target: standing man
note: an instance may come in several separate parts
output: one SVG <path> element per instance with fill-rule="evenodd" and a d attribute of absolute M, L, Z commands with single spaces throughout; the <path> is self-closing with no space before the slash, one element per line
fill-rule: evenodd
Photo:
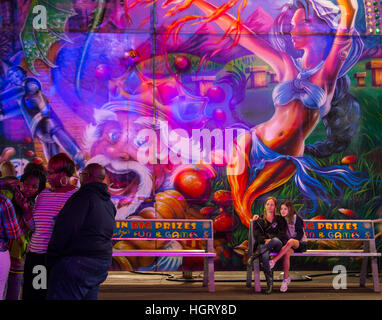
<path fill-rule="evenodd" d="M 85 167 L 80 175 L 81 188 L 69 198 L 67 202 L 58 215 L 48 249 L 48 256 L 49 280 L 47 299 L 54 300 L 97 300 L 99 285 L 106 279 L 112 260 L 112 236 L 115 225 L 116 209 L 110 199 L 110 195 L 107 191 L 107 185 L 103 183 L 105 176 L 105 168 L 94 162 Z"/>

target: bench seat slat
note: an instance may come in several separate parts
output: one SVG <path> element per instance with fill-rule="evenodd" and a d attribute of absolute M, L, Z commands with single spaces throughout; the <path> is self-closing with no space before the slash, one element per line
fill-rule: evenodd
<path fill-rule="evenodd" d="M 156 257 L 163 256 L 174 256 L 195 257 L 215 257 L 216 255 L 215 253 L 211 252 L 207 252 L 203 250 L 113 250 L 113 256 L 152 256 Z"/>
<path fill-rule="evenodd" d="M 376 257 L 381 256 L 381 253 L 365 252 L 362 250 L 308 250 L 302 253 L 293 253 L 292 256 L 319 256 L 328 257 L 337 256 L 352 257 L 356 256 L 367 257 Z M 269 255 L 275 256 L 278 254 L 276 253 L 272 253 Z"/>

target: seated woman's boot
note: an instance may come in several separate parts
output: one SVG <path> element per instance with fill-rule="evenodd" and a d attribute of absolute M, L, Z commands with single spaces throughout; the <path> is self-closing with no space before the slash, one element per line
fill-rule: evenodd
<path fill-rule="evenodd" d="M 273 272 L 271 271 L 264 271 L 265 279 L 266 277 L 267 288 L 265 292 L 267 294 L 271 294 L 273 290 Z"/>

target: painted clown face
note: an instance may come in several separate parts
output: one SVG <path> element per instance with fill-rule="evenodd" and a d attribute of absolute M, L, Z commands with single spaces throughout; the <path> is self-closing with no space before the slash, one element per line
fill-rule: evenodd
<path fill-rule="evenodd" d="M 95 115 L 96 125 L 91 125 L 87 128 L 86 139 L 91 158 L 87 164 L 92 163 L 98 163 L 104 166 L 106 170 L 106 177 L 105 181 L 108 185 L 112 199 L 117 209 L 117 219 L 125 219 L 130 215 L 134 214 L 144 200 L 151 197 L 154 183 L 157 189 L 163 182 L 164 178 L 164 171 L 159 169 L 159 165 L 155 165 L 148 163 L 143 163 L 139 161 L 139 151 L 143 148 L 148 149 L 152 147 L 152 143 L 149 138 L 145 137 L 141 134 L 142 130 L 148 129 L 149 125 L 146 118 L 135 113 L 124 111 L 97 110 Z"/>

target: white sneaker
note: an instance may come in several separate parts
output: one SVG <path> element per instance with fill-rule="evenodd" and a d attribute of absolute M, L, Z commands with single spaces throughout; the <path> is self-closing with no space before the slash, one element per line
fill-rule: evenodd
<path fill-rule="evenodd" d="M 270 269 L 272 270 L 274 268 L 275 264 L 274 260 L 270 260 L 269 263 Z"/>
<path fill-rule="evenodd" d="M 281 292 L 286 292 L 291 281 L 291 278 L 289 277 L 285 279 L 282 282 L 280 289 Z"/>

